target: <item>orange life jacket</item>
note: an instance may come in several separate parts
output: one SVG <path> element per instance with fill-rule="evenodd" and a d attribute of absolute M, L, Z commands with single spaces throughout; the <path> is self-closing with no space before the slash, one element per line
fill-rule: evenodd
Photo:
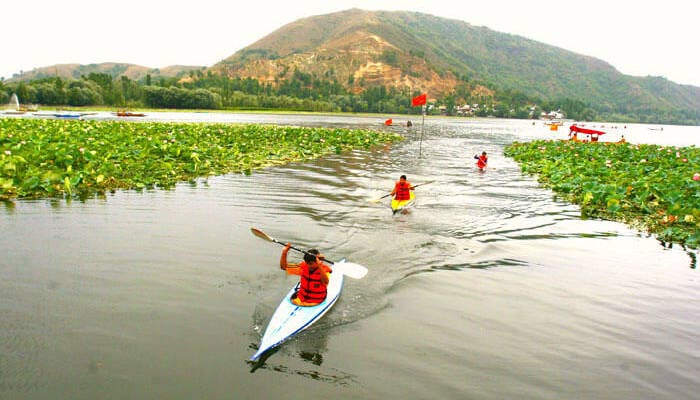
<path fill-rule="evenodd" d="M 408 181 L 402 182 L 403 181 L 398 181 L 395 186 L 395 199 L 398 200 L 410 200 L 410 191 L 411 185 Z"/>
<path fill-rule="evenodd" d="M 321 279 L 322 269 L 321 267 L 317 268 L 312 272 L 310 272 L 308 264 L 304 261 L 299 264 L 300 270 L 300 284 L 296 294 L 300 301 L 306 303 L 320 303 L 327 297 L 327 287 L 322 283 Z"/>

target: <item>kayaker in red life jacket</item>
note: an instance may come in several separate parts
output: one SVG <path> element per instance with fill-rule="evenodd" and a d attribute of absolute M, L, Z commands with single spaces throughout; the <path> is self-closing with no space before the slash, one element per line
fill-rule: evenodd
<path fill-rule="evenodd" d="M 476 164 L 479 169 L 483 170 L 487 165 L 488 160 L 486 151 L 482 152 L 481 156 L 475 155 L 473 158 L 477 160 Z"/>
<path fill-rule="evenodd" d="M 304 254 L 304 260 L 299 263 L 288 263 L 287 258 L 287 253 L 292 244 L 287 244 L 282 251 L 280 259 L 280 268 L 286 270 L 287 274 L 294 275 L 300 275 L 300 282 L 299 289 L 292 297 L 291 301 L 295 304 L 301 306 L 314 306 L 324 301 L 327 295 L 327 288 L 332 270 L 329 266 L 323 263 L 324 256 L 317 249 L 312 249 L 307 252 L 311 254 Z"/>
<path fill-rule="evenodd" d="M 392 196 L 394 196 L 395 200 L 410 200 L 410 190 L 414 190 L 414 188 L 407 180 L 406 175 L 401 175 L 400 180 L 395 183 L 395 186 L 391 193 Z"/>

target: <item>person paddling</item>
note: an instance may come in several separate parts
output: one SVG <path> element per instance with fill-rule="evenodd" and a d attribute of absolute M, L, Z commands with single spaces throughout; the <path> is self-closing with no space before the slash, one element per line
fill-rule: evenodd
<path fill-rule="evenodd" d="M 327 288 L 332 270 L 329 266 L 323 263 L 324 256 L 316 249 L 310 249 L 304 256 L 303 260 L 299 263 L 288 263 L 287 258 L 287 254 L 292 245 L 287 243 L 282 251 L 280 259 L 280 268 L 291 275 L 300 275 L 300 283 L 296 292 L 292 295 L 291 302 L 300 306 L 314 306 L 324 301 L 327 295 Z"/>
<path fill-rule="evenodd" d="M 401 175 L 399 181 L 396 182 L 394 188 L 391 193 L 395 200 L 401 201 L 404 200 L 410 200 L 411 196 L 410 195 L 410 191 L 415 189 L 407 180 L 406 175 Z"/>
<path fill-rule="evenodd" d="M 488 159 L 486 151 L 482 152 L 481 156 L 475 155 L 474 157 L 477 161 L 476 166 L 481 170 L 483 170 L 487 165 Z"/>

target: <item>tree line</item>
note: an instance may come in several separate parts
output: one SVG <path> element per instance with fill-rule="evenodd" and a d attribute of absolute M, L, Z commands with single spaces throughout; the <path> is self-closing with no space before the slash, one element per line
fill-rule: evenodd
<path fill-rule="evenodd" d="M 293 72 L 291 78 L 273 83 L 262 83 L 252 78 L 232 78 L 206 71 L 190 71 L 189 78 L 163 77 L 154 78 L 149 75 L 138 81 L 124 76 L 114 77 L 105 73 L 91 73 L 76 79 L 49 77 L 31 81 L 8 82 L 0 81 L 0 104 L 7 104 L 12 93 L 16 93 L 22 104 L 37 104 L 49 106 L 99 106 L 136 108 L 141 107 L 172 109 L 271 110 L 326 112 L 381 113 L 418 114 L 421 109 L 411 107 L 411 98 L 421 93 L 402 89 L 366 85 L 362 82 L 347 82 L 364 87 L 361 93 L 350 92 L 334 78 L 321 79 L 299 71 Z M 553 100 L 534 98 L 516 90 L 501 89 L 487 83 L 471 82 L 465 78 L 450 94 L 438 99 L 427 110 L 428 114 L 458 115 L 459 107 L 465 104 L 471 105 L 469 115 L 505 118 L 537 119 L 543 111 L 559 110 L 568 118 L 576 120 L 604 120 L 624 122 L 664 123 L 694 125 L 700 124 L 700 110 L 676 110 L 635 109 L 623 106 L 593 105 L 577 99 L 565 98 Z M 475 95 L 474 87 L 478 84 L 492 89 L 493 95 Z"/>

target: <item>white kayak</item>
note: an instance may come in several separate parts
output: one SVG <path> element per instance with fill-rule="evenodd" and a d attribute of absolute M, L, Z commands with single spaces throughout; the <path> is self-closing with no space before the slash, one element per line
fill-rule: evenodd
<path fill-rule="evenodd" d="M 344 259 L 335 263 L 331 266 L 332 270 L 327 288 L 327 296 L 325 300 L 317 305 L 313 306 L 300 306 L 296 305 L 291 302 L 291 297 L 296 291 L 299 284 L 295 285 L 283 299 L 272 316 L 264 333 L 258 351 L 249 359 L 254 362 L 265 352 L 277 346 L 310 326 L 322 317 L 325 313 L 329 311 L 339 298 L 343 284 L 344 268 L 345 260 Z"/>

